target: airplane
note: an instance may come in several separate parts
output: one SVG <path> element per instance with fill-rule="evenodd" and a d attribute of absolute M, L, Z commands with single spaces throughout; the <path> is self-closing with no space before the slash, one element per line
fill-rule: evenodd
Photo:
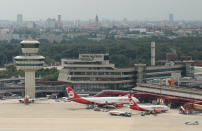
<path fill-rule="evenodd" d="M 66 88 L 68 96 L 68 100 L 70 101 L 74 101 L 78 103 L 85 104 L 92 107 L 93 109 L 94 105 L 103 106 L 113 105 L 114 107 L 118 108 L 122 107 L 123 104 L 129 104 L 129 100 L 127 96 L 113 97 L 87 97 L 83 98 L 85 97 L 80 97 L 74 90 L 67 85 Z M 132 98 L 136 101 L 134 102 L 138 102 L 140 101 L 136 98 Z"/>
<path fill-rule="evenodd" d="M 143 111 L 141 115 L 144 116 L 146 114 L 155 114 L 165 112 L 169 110 L 169 107 L 164 105 L 144 105 L 136 104 L 136 103 L 133 98 L 129 95 L 128 97 L 130 102 L 130 109 L 141 111 Z"/>
<path fill-rule="evenodd" d="M 35 99 L 30 99 L 28 95 L 27 95 L 23 98 L 25 99 L 20 99 L 19 102 L 22 103 L 27 104 L 36 102 L 35 101 Z"/>

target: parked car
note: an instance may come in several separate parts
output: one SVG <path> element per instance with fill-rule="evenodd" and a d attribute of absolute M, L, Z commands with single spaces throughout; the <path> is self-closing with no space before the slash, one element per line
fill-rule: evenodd
<path fill-rule="evenodd" d="M 122 116 L 131 117 L 132 114 L 129 112 L 115 111 L 110 111 L 109 114 L 113 116 Z"/>

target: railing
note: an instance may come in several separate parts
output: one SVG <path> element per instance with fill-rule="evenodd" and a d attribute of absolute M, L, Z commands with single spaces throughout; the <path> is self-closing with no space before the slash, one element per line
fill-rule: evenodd
<path fill-rule="evenodd" d="M 146 83 L 142 84 L 137 83 L 137 86 L 151 88 L 165 89 L 175 91 L 183 92 L 190 93 L 194 93 L 201 94 L 202 96 L 202 90 L 198 89 L 196 89 L 185 87 L 174 87 L 168 86 L 157 84 L 150 84 Z"/>
<path fill-rule="evenodd" d="M 65 85 L 56 86 L 46 85 L 44 86 L 36 86 L 36 92 L 64 92 L 65 90 Z M 17 92 L 21 92 L 25 90 L 24 86 L 19 86 L 17 87 L 1 87 L 0 89 L 0 93 L 4 93 Z"/>
<path fill-rule="evenodd" d="M 148 84 L 140 83 L 142 84 L 137 84 L 137 87 L 133 90 L 146 92 L 158 94 L 165 95 L 180 97 L 195 99 L 202 100 L 202 91 L 200 90 L 191 90 L 187 88 L 174 87 L 164 86 L 152 84 Z"/>

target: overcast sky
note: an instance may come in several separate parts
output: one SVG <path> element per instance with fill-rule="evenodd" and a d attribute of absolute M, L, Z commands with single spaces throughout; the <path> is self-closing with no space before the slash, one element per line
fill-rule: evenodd
<path fill-rule="evenodd" d="M 202 20 L 202 0 L 0 0 L 0 19 L 16 20 L 16 15 L 19 13 L 23 14 L 24 20 L 37 20 L 41 19 L 44 20 L 50 17 L 54 18 L 59 14 L 61 14 L 63 20 L 70 20 L 79 19 L 84 20 L 93 19 L 97 13 L 100 19 L 104 18 L 116 20 L 121 20 L 126 17 L 129 20 L 168 20 L 168 13 L 173 13 L 176 20 Z"/>

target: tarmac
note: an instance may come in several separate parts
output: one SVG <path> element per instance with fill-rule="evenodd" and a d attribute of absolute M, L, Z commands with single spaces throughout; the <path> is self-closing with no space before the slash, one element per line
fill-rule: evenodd
<path fill-rule="evenodd" d="M 57 102 L 54 100 L 44 100 L 36 101 L 35 103 L 26 105 L 24 104 L 19 104 L 17 100 L 0 100 L 0 131 L 202 131 L 202 114 L 192 115 L 187 115 L 179 114 L 178 110 L 170 110 L 166 113 L 155 115 L 151 115 L 141 116 L 139 111 L 130 110 L 127 106 L 119 110 L 123 111 L 127 111 L 132 113 L 132 117 L 112 116 L 107 112 L 97 111 L 86 109 L 86 105 L 84 105 L 72 102 L 67 102 L 61 101 Z M 193 125 L 197 120 L 198 124 Z"/>

